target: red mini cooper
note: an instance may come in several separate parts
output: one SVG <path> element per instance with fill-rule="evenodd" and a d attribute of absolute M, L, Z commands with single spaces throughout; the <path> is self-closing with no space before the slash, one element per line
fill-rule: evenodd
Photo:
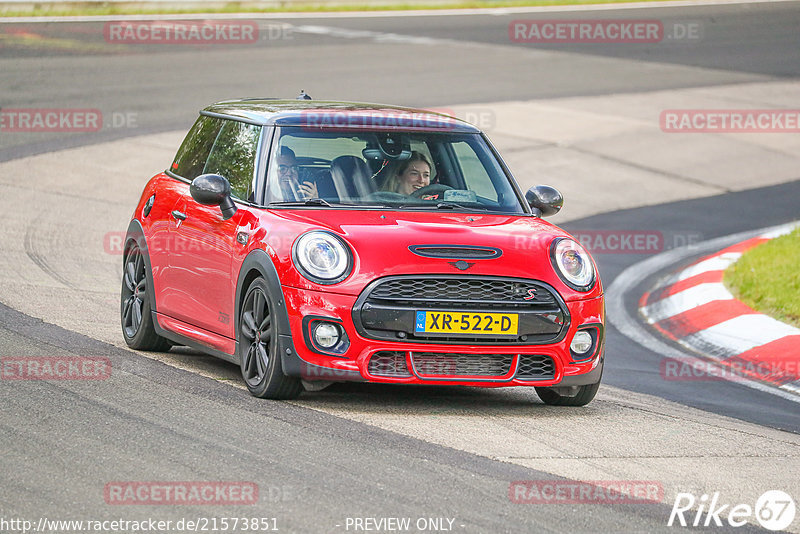
<path fill-rule="evenodd" d="M 239 364 L 249 392 L 260 398 L 287 399 L 336 381 L 488 387 L 533 386 L 546 404 L 578 406 L 592 401 L 599 387 L 603 368 L 604 314 L 603 289 L 592 258 L 569 234 L 541 219 L 561 209 L 562 195 L 550 186 L 535 186 L 523 194 L 489 140 L 474 126 L 448 116 L 420 110 L 381 105 L 301 100 L 244 99 L 217 103 L 201 111 L 170 166 L 147 183 L 126 233 L 120 319 L 126 343 L 134 349 L 157 351 L 182 344 Z"/>

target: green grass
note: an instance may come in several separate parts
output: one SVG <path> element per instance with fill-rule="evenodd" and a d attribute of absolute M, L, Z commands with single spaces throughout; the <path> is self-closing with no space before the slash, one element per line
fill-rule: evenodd
<path fill-rule="evenodd" d="M 800 327 L 800 227 L 790 234 L 773 239 L 748 251 L 734 264 L 724 272 L 724 282 L 734 296 L 751 307 L 784 322 Z"/>
<path fill-rule="evenodd" d="M 430 9 L 460 9 L 506 7 L 547 6 L 622 3 L 645 1 L 654 3 L 667 0 L 455 0 L 451 1 L 443 0 L 437 3 L 380 3 L 372 4 L 368 2 L 348 4 L 344 3 L 331 5 L 320 2 L 285 2 L 280 7 L 259 5 L 258 0 L 250 2 L 230 2 L 220 6 L 196 6 L 184 8 L 160 8 L 154 5 L 145 7 L 134 2 L 118 5 L 102 1 L 77 1 L 67 5 L 43 2 L 31 9 L 23 10 L 15 10 L 9 6 L 0 9 L 0 16 L 6 17 L 51 16 L 92 16 L 162 14 L 223 13 L 257 13 L 374 11 Z"/>

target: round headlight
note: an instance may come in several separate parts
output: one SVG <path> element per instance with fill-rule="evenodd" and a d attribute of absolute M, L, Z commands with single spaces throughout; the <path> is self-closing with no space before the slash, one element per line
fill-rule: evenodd
<path fill-rule="evenodd" d="M 339 282 L 349 275 L 352 263 L 349 249 L 341 239 L 330 233 L 323 231 L 311 231 L 298 238 L 293 249 L 293 259 L 297 268 L 305 277 L 314 282 L 324 284 L 331 284 Z"/>
<path fill-rule="evenodd" d="M 587 291 L 593 284 L 595 280 L 595 271 L 590 257 L 583 247 L 573 240 L 564 238 L 555 241 L 551 251 L 553 262 L 561 278 L 570 286 L 580 291 Z"/>

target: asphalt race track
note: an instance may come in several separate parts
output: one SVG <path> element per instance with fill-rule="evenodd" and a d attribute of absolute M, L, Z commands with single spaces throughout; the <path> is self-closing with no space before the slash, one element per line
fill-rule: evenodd
<path fill-rule="evenodd" d="M 795 134 L 666 134 L 658 129 L 659 111 L 666 109 L 795 108 L 800 94 L 800 2 L 778 2 L 554 12 L 364 16 L 278 16 L 259 18 L 260 42 L 234 45 L 129 45 L 104 41 L 104 21 L 33 22 L 0 20 L 0 108 L 94 109 L 103 112 L 99 132 L 0 132 L 0 357 L 83 356 L 106 358 L 113 371 L 106 381 L 0 381 L 0 533 L 23 531 L 3 520 L 99 520 L 189 520 L 267 517 L 280 532 L 396 532 L 388 518 L 411 518 L 410 532 L 564 532 L 757 531 L 762 527 L 754 516 L 743 527 L 667 527 L 677 493 L 718 494 L 721 503 L 753 505 L 766 490 L 780 490 L 800 499 L 800 398 L 729 381 L 667 381 L 658 370 L 662 355 L 627 338 L 609 323 L 603 386 L 594 402 L 580 410 L 547 408 L 527 389 L 400 388 L 342 384 L 286 402 L 260 401 L 247 395 L 235 366 L 179 347 L 166 354 L 131 353 L 123 344 L 117 318 L 121 257 L 109 249 L 108 236 L 123 230 L 145 181 L 168 163 L 199 109 L 214 101 L 241 96 L 294 96 L 302 88 L 316 98 L 373 101 L 446 109 L 478 121 L 499 148 L 522 185 L 550 183 L 565 191 L 565 209 L 552 220 L 574 233 L 657 231 L 664 237 L 663 250 L 686 245 L 685 264 L 699 257 L 701 242 L 797 220 L 800 215 L 800 142 Z M 509 41 L 508 26 L 515 19 L 635 19 L 660 21 L 666 29 L 698 27 L 698 38 L 646 44 L 522 44 Z M 125 481 L 246 481 L 260 488 L 256 504 L 200 505 L 110 505 L 104 489 Z M 513 502 L 514 481 L 647 481 L 663 491 L 658 503 L 533 504 Z M 662 250 L 643 253 L 594 253 L 607 291 L 621 272 Z M 634 317 L 640 295 L 664 273 L 655 272 L 621 298 Z M 800 533 L 800 516 L 784 529 Z M 49 527 L 39 532 L 80 531 Z"/>

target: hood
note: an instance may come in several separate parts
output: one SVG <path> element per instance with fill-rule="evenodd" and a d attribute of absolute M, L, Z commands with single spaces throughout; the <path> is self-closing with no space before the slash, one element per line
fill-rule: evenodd
<path fill-rule="evenodd" d="M 323 210 L 302 210 L 280 213 L 284 219 L 314 227 L 327 229 L 343 238 L 350 246 L 354 255 L 354 267 L 352 276 L 336 286 L 336 292 L 357 294 L 368 284 L 379 277 L 410 274 L 428 274 L 501 276 L 536 279 L 552 285 L 566 298 L 570 296 L 584 298 L 597 295 L 594 290 L 588 293 L 578 293 L 567 287 L 555 273 L 549 257 L 549 246 L 554 238 L 571 236 L 561 229 L 541 219 L 526 215 L 494 215 L 444 212 L 348 211 L 327 209 Z M 435 250 L 428 250 L 427 246 L 440 246 Z"/>

